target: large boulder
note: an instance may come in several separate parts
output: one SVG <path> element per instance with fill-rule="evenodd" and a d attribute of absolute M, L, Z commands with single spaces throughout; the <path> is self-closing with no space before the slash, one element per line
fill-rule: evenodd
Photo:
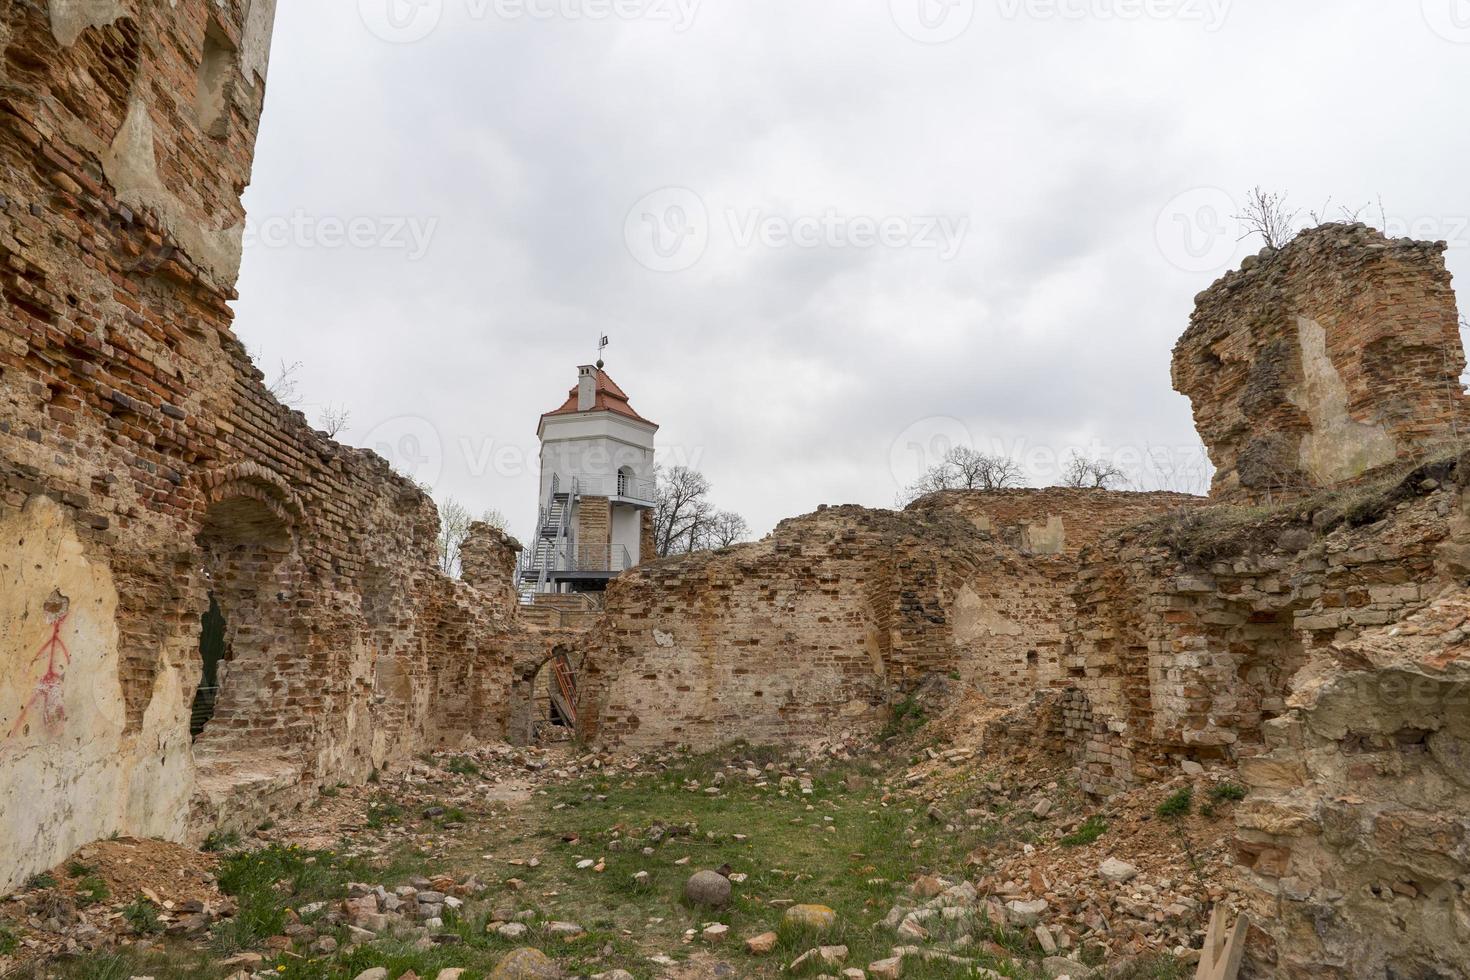
<path fill-rule="evenodd" d="M 730 903 L 732 891 L 732 885 L 728 878 L 714 871 L 704 870 L 696 873 L 690 877 L 686 883 L 684 893 L 686 900 L 692 904 L 713 908 L 722 908 Z"/>

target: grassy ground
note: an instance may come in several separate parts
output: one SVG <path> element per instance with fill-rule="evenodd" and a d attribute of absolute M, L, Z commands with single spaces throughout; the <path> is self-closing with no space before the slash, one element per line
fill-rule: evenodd
<path fill-rule="evenodd" d="M 163 980 L 212 980 L 228 973 L 212 964 L 240 949 L 255 949 L 282 929 L 301 905 L 342 898 L 348 880 L 397 885 L 413 874 L 477 875 L 491 890 L 445 924 L 452 943 L 423 950 L 390 938 L 326 958 L 278 954 L 262 967 L 290 980 L 350 979 L 369 967 L 385 966 L 393 979 L 410 970 L 429 980 L 443 967 L 467 967 L 466 980 L 480 980 L 515 945 L 537 945 L 573 975 L 622 968 L 643 979 L 665 973 L 647 957 L 660 954 L 701 967 L 727 962 L 736 977 L 775 977 L 803 951 L 820 944 L 849 946 L 848 965 L 864 968 L 899 944 L 893 933 L 878 924 L 917 875 L 961 873 L 969 850 L 1015 831 L 988 827 L 949 835 L 909 800 L 884 797 L 877 770 L 855 763 L 811 773 L 811 793 L 771 772 L 756 779 L 728 774 L 717 795 L 705 792 L 730 756 L 697 758 L 654 776 L 612 774 L 548 787 L 509 814 L 468 814 L 468 828 L 433 860 L 408 845 L 372 861 L 282 847 L 227 857 L 220 885 L 239 900 L 240 913 L 217 927 L 207 953 L 164 944 L 161 951 L 90 957 L 48 967 L 43 975 L 74 980 L 122 980 L 141 975 Z M 1029 937 L 982 921 L 964 955 L 1011 978 L 1040 977 L 1040 953 Z M 735 888 L 733 905 L 717 913 L 685 906 L 682 886 L 692 872 L 724 865 L 749 877 Z M 836 929 L 823 936 L 782 926 L 782 912 L 788 903 L 825 903 L 838 913 Z M 484 929 L 494 910 L 534 911 L 531 935 L 514 944 Z M 964 966 L 909 962 L 905 976 L 943 978 L 973 975 Z M 549 920 L 578 922 L 588 933 L 569 942 L 549 938 L 535 927 Z M 757 958 L 745 952 L 743 939 L 767 931 L 781 935 L 775 953 Z M 703 939 L 702 927 L 719 920 L 731 928 L 718 942 Z M 603 872 L 575 867 L 585 858 L 605 862 Z M 1136 973 L 1139 979 L 1177 976 L 1171 969 Z"/>

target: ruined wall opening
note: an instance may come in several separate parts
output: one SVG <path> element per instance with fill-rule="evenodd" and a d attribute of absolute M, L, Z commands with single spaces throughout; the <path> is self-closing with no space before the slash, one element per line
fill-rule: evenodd
<path fill-rule="evenodd" d="M 579 688 L 583 658 L 566 647 L 559 645 L 554 647 L 551 655 L 520 670 L 514 683 L 509 726 L 512 740 L 525 743 L 565 741 L 575 738 L 581 729 L 582 720 L 578 713 Z"/>
<path fill-rule="evenodd" d="M 222 499 L 209 507 L 197 539 L 202 555 L 202 573 L 209 591 L 210 607 L 202 614 L 200 639 L 201 681 L 195 696 L 191 730 L 197 749 L 222 752 L 236 747 L 268 745 L 279 728 L 276 721 L 287 706 L 279 702 L 278 663 L 287 661 L 292 643 L 286 561 L 292 551 L 290 531 L 279 512 L 254 495 Z"/>
<path fill-rule="evenodd" d="M 226 632 L 226 622 L 216 597 L 211 591 L 209 608 L 201 617 L 199 651 L 202 663 L 202 676 L 191 708 L 190 731 L 191 740 L 197 740 L 207 724 L 213 717 L 219 689 L 219 678 L 221 667 L 228 659 L 228 650 L 225 638 Z"/>

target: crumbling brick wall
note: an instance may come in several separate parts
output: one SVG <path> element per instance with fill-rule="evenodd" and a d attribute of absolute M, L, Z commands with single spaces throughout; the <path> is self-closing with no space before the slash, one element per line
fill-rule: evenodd
<path fill-rule="evenodd" d="M 1419 456 L 1436 443 L 1458 442 L 1470 421 L 1470 408 L 1459 380 L 1465 364 L 1451 279 L 1443 261 L 1444 244 L 1388 239 L 1367 226 L 1330 224 L 1304 233 L 1279 252 L 1267 249 L 1200 295 L 1189 327 L 1173 351 L 1174 388 L 1191 398 L 1196 425 L 1216 467 L 1214 493 L 1258 497 L 1301 489 L 1331 487 L 1387 464 Z"/>
<path fill-rule="evenodd" d="M 510 589 L 514 592 L 517 561 L 522 548 L 519 542 L 502 529 L 480 522 L 475 522 L 469 527 L 467 535 L 460 548 L 461 580 L 485 594 L 496 594 L 499 590 Z M 501 595 L 504 600 L 514 597 Z"/>
<path fill-rule="evenodd" d="M 1069 626 L 1069 650 L 1063 661 L 1068 686 L 1077 692 L 1070 710 L 1084 787 L 1100 794 L 1170 773 L 1181 761 L 1237 760 L 1261 749 L 1264 723 L 1284 712 L 1292 680 L 1316 647 L 1404 618 L 1433 597 L 1437 553 L 1449 534 L 1452 504 L 1439 479 L 1453 463 L 1429 465 L 1376 489 L 1372 497 L 1319 498 L 1263 516 L 1250 509 L 1213 508 L 1167 517 L 1123 532 L 1087 553 L 1075 587 L 1076 620 Z"/>
<path fill-rule="evenodd" d="M 1152 518 L 1166 511 L 1202 506 L 1210 502 L 1205 498 L 1175 492 L 1122 492 L 1100 489 L 1051 487 L 1039 489 L 1009 489 L 990 492 L 946 491 L 928 495 L 910 505 L 909 510 L 947 509 L 963 515 L 982 530 L 992 532 L 998 540 L 1027 555 L 1075 555 L 1113 533 Z"/>
<path fill-rule="evenodd" d="M 1470 975 L 1470 721 L 1470 647 L 1465 640 L 1470 601 L 1459 586 L 1396 626 L 1373 629 L 1353 640 L 1324 647 L 1306 671 L 1293 696 L 1291 710 L 1267 725 L 1267 753 L 1245 761 L 1241 773 L 1253 792 L 1238 814 L 1237 856 L 1250 910 L 1258 926 L 1248 975 L 1279 978 L 1444 977 Z"/>
<path fill-rule="evenodd" d="M 606 620 L 596 639 L 602 645 L 588 661 L 589 682 L 583 692 L 589 733 L 607 744 L 640 747 L 686 742 L 706 747 L 743 738 L 757 743 L 813 739 L 843 727 L 870 731 L 884 722 L 888 704 L 934 674 L 956 675 L 999 704 L 1019 704 L 1062 679 L 1061 662 L 1077 557 L 1070 551 L 1038 555 L 1001 542 L 975 518 L 992 505 L 1008 516 L 996 524 L 1004 534 L 1011 520 L 1055 526 L 1048 514 L 1066 521 L 1073 503 L 1081 515 L 1112 509 L 1130 519 L 1173 509 L 1191 498 L 1081 491 L 1029 491 L 990 500 L 986 493 L 946 494 L 899 513 L 838 506 L 784 522 L 763 542 L 652 563 L 617 579 L 608 591 Z M 1075 522 L 1083 539 L 1089 518 Z"/>
<path fill-rule="evenodd" d="M 0 889 L 60 859 L 81 843 L 116 832 L 184 839 L 225 818 L 240 825 L 325 783 L 362 777 L 431 743 L 503 735 L 514 649 L 539 642 L 515 621 L 513 603 L 438 575 L 433 557 L 437 518 L 432 501 L 373 454 L 337 445 L 269 395 L 229 325 L 243 220 L 238 191 L 247 184 L 264 89 L 272 0 L 70 3 L 15 0 L 0 20 L 0 536 L 0 882 Z M 226 645 L 214 715 L 191 745 L 190 714 L 201 679 L 200 620 L 213 595 L 224 614 Z"/>

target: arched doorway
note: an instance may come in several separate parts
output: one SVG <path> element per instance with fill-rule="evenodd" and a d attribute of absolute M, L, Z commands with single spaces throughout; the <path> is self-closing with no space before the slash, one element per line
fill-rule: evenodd
<path fill-rule="evenodd" d="M 275 741 L 283 742 L 280 707 L 273 697 L 281 661 L 289 661 L 290 618 L 289 558 L 293 552 L 290 530 L 279 509 L 246 487 L 244 493 L 219 499 L 209 507 L 197 538 L 209 605 L 200 618 L 200 682 L 191 710 L 191 734 L 199 751 L 223 751 L 244 746 L 265 747 Z"/>

